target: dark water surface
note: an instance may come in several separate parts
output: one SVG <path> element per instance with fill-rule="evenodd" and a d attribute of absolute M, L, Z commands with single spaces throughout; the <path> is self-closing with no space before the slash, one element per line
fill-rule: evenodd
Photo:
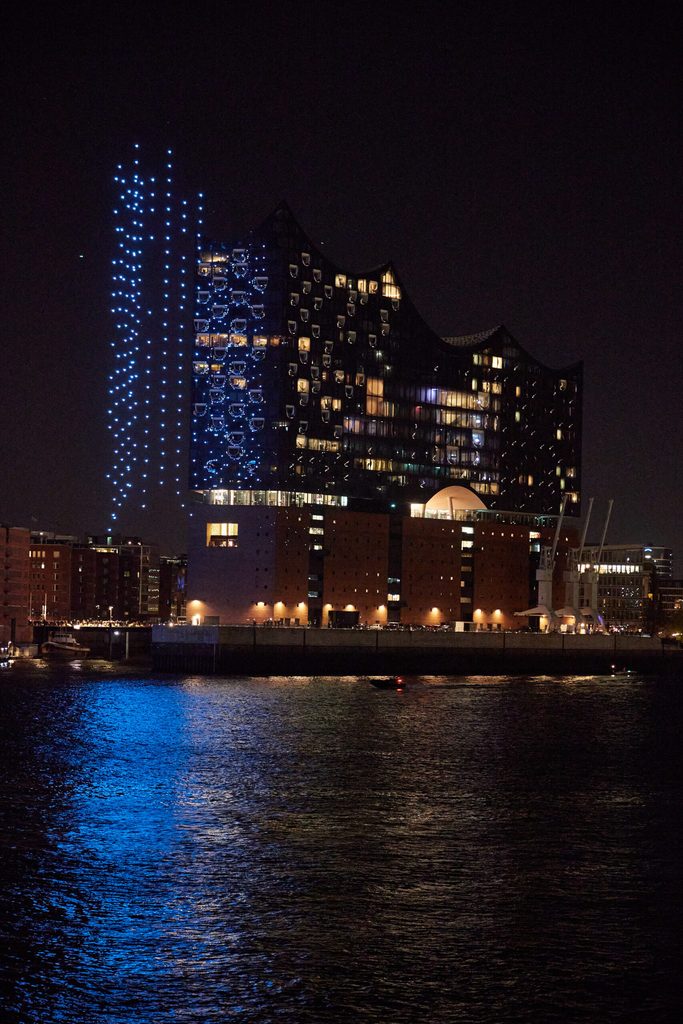
<path fill-rule="evenodd" d="M 417 681 L 406 693 L 377 692 L 358 679 L 141 679 L 22 673 L 0 674 L 1 1024 L 176 1024 L 180 1022 L 507 1022 L 662 1022 L 680 1019 L 683 679 L 489 678 Z"/>

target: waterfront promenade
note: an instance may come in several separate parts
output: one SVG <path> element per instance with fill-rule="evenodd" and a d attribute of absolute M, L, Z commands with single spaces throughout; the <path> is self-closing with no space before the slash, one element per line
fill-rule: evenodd
<path fill-rule="evenodd" d="M 447 673 L 574 672 L 601 673 L 631 670 L 659 672 L 677 669 L 683 662 L 683 650 L 665 645 L 657 638 L 614 634 L 594 635 L 406 630 L 321 629 L 301 627 L 209 626 L 154 626 L 152 632 L 152 660 L 155 670 L 212 673 L 274 673 L 312 675 L 320 673 Z"/>

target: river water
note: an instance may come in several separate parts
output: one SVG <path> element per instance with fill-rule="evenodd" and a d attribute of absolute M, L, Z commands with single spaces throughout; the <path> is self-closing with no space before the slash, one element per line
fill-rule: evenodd
<path fill-rule="evenodd" d="M 165 679 L 83 675 L 74 670 L 20 673 L 16 667 L 0 675 L 0 865 L 1 1024 L 219 1024 L 223 1022 L 465 1022 L 648 1022 L 678 1020 L 682 921 L 683 679 L 626 677 L 418 679 L 403 693 L 377 691 L 358 678 Z"/>

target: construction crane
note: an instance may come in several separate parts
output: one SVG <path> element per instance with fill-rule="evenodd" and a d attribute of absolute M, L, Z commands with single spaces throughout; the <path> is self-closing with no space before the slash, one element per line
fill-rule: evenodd
<path fill-rule="evenodd" d="M 580 610 L 582 617 L 592 622 L 593 626 L 599 630 L 604 628 L 598 609 L 598 589 L 600 568 L 604 546 L 614 501 L 610 498 L 601 538 L 596 562 L 588 567 L 587 571 L 581 575 L 580 581 L 583 585 L 583 591 L 585 604 Z M 578 565 L 580 571 L 581 560 Z"/>
<path fill-rule="evenodd" d="M 546 545 L 541 548 L 539 567 L 536 572 L 538 608 L 546 610 L 542 614 L 546 614 L 548 621 L 548 630 L 553 630 L 555 626 L 555 616 L 553 610 L 553 580 L 555 559 L 567 502 L 567 495 L 565 494 L 562 499 L 559 516 L 551 548 Z"/>
<path fill-rule="evenodd" d="M 545 545 L 541 548 L 539 566 L 536 571 L 537 589 L 537 603 L 535 607 L 513 613 L 520 617 L 536 617 L 545 618 L 547 622 L 546 630 L 551 631 L 556 628 L 557 615 L 553 610 L 553 580 L 555 559 L 568 496 L 564 494 L 562 501 L 552 546 Z M 566 609 L 562 609 L 560 614 L 565 613 Z"/>

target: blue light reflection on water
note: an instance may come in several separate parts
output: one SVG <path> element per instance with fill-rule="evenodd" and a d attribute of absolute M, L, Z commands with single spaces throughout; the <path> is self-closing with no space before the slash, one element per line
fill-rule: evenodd
<path fill-rule="evenodd" d="M 357 680 L 67 680 L 50 677 L 13 681 L 5 693 L 2 816 L 6 855 L 1 903 L 8 1021 L 39 1022 L 303 1021 L 374 1020 L 501 1021 L 610 1020 L 664 1019 L 672 1002 L 672 949 L 681 932 L 671 910 L 681 892 L 676 819 L 681 798 L 680 699 L 672 681 L 510 679 L 419 683 L 402 695 L 378 693 Z"/>

